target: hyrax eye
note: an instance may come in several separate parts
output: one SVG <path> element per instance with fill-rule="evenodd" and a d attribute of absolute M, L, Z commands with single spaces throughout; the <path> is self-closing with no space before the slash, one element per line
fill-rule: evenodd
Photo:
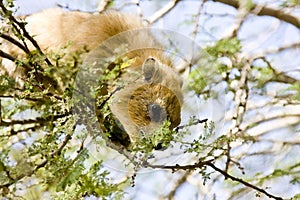
<path fill-rule="evenodd" d="M 156 104 L 151 104 L 148 106 L 149 114 L 149 115 L 151 119 L 151 121 L 157 122 L 161 122 L 165 120 L 166 118 L 166 113 L 165 111 L 160 105 Z"/>

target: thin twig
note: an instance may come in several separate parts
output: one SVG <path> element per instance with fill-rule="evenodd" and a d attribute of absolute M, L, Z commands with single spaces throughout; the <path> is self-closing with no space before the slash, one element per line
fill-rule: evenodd
<path fill-rule="evenodd" d="M 176 192 L 181 185 L 185 183 L 187 179 L 192 172 L 190 171 L 188 171 L 184 173 L 175 183 L 172 190 L 164 197 L 164 199 L 173 200 L 176 193 Z"/>
<path fill-rule="evenodd" d="M 147 21 L 150 23 L 148 24 L 152 24 L 158 20 L 165 15 L 174 8 L 179 1 L 180 0 L 172 0 L 170 1 L 166 4 L 166 5 L 156 12 L 151 16 L 149 17 Z"/>
<path fill-rule="evenodd" d="M 240 178 L 235 177 L 229 174 L 225 171 L 217 167 L 213 164 L 210 162 L 205 165 L 212 167 L 210 168 L 212 168 L 216 171 L 220 173 L 226 178 L 228 178 L 232 180 L 240 183 L 246 186 L 255 190 L 264 194 L 270 198 L 272 198 L 278 200 L 283 200 L 283 198 L 282 197 L 278 197 L 271 194 L 266 191 L 265 190 L 258 187 L 248 182 L 247 182 Z"/>
<path fill-rule="evenodd" d="M 0 51 L 0 57 L 5 58 L 13 62 L 17 62 L 18 61 L 17 58 L 16 58 L 9 54 L 1 50 Z M 23 62 L 20 62 L 20 66 L 24 67 L 26 70 L 30 70 L 31 68 L 31 67 Z"/>
<path fill-rule="evenodd" d="M 187 125 L 185 125 L 179 126 L 175 128 L 175 132 L 177 132 L 181 129 L 185 128 L 185 127 L 199 124 L 204 123 L 208 121 L 208 119 L 202 119 L 204 120 L 196 119 L 195 121 Z"/>
<path fill-rule="evenodd" d="M 6 14 L 8 19 L 11 21 L 13 26 L 18 33 L 19 34 L 23 36 L 24 36 L 24 38 L 28 39 L 40 54 L 45 57 L 45 61 L 48 65 L 52 66 L 52 64 L 48 58 L 45 55 L 38 44 L 28 32 L 25 27 L 25 23 L 24 22 L 20 22 L 13 16 L 11 11 L 6 8 L 3 3 L 3 0 L 1 0 L 0 3 L 0 7 L 5 14 Z M 28 51 L 30 50 L 26 47 L 28 46 L 23 46 L 28 49 Z M 20 31 L 21 29 L 22 31 L 22 32 Z"/>
<path fill-rule="evenodd" d="M 33 119 L 17 120 L 5 121 L 2 119 L 0 123 L 0 126 L 8 126 L 20 124 L 24 125 L 25 124 L 42 123 L 48 123 L 53 122 L 53 121 L 58 119 L 61 118 L 68 116 L 71 113 L 66 113 L 62 114 L 53 116 L 49 116 L 45 118 L 39 118 Z"/>
<path fill-rule="evenodd" d="M 284 12 L 284 10 L 282 9 L 278 9 L 272 8 L 262 5 L 256 4 L 252 2 L 252 4 L 253 6 L 251 11 L 254 13 L 259 16 L 271 16 L 291 24 L 298 28 L 300 28 L 300 21 L 299 17 L 291 15 L 291 14 Z M 239 8 L 240 5 L 239 1 L 233 0 L 214 0 L 212 1 L 223 3 L 232 6 L 236 8 Z M 256 7 L 260 9 L 257 11 Z"/>
<path fill-rule="evenodd" d="M 39 169 L 45 166 L 49 161 L 50 160 L 46 159 L 38 165 L 30 172 L 26 174 L 25 173 L 18 177 L 14 179 L 13 179 L 7 183 L 2 185 L 0 185 L 0 189 L 3 188 L 8 187 L 13 184 L 14 184 L 18 181 L 27 176 L 27 177 L 31 176 Z M 57 150 L 53 151 L 49 156 L 49 158 L 53 157 L 55 155 L 59 155 L 70 139 L 72 139 L 71 135 L 67 134 L 64 140 L 60 145 Z"/>
<path fill-rule="evenodd" d="M 194 20 L 194 25 L 195 23 L 194 29 L 192 33 L 192 38 L 194 42 L 199 31 L 198 28 L 199 30 L 199 21 L 202 11 L 203 8 L 205 3 L 206 3 L 207 0 L 203 0 L 200 5 L 197 13 L 193 16 Z"/>
<path fill-rule="evenodd" d="M 255 53 L 251 55 L 250 54 L 250 59 L 256 59 L 264 56 L 265 55 L 270 54 L 274 54 L 278 53 L 282 51 L 294 49 L 300 48 L 300 43 L 299 41 L 294 43 L 293 43 L 278 47 L 274 47 L 264 50 L 256 49 Z"/>
<path fill-rule="evenodd" d="M 247 9 L 246 10 L 246 5 L 243 5 L 247 2 L 243 0 L 239 6 L 238 10 L 238 14 L 236 18 L 235 23 L 233 25 L 232 30 L 229 30 L 228 33 L 223 36 L 223 38 L 233 38 L 237 37 L 238 33 L 238 32 L 244 23 L 249 13 Z"/>
<path fill-rule="evenodd" d="M 102 13 L 104 11 L 109 7 L 112 2 L 113 4 L 113 1 L 111 0 L 101 0 L 103 1 L 99 1 L 96 9 L 98 13 Z"/>
<path fill-rule="evenodd" d="M 198 163 L 191 165 L 182 165 L 184 166 L 176 165 L 171 166 L 159 165 L 152 165 L 146 162 L 145 163 L 144 167 L 148 167 L 156 169 L 169 169 L 173 171 L 184 170 L 193 170 L 207 166 L 211 167 L 213 169 L 221 174 L 226 178 L 238 182 L 263 194 L 264 194 L 270 198 L 272 198 L 278 200 L 283 200 L 283 198 L 282 197 L 278 197 L 267 192 L 267 191 L 241 179 L 231 175 L 224 170 L 221 169 L 217 167 L 213 164 L 213 161 L 216 159 L 210 159 L 212 160 L 204 161 L 199 161 Z"/>

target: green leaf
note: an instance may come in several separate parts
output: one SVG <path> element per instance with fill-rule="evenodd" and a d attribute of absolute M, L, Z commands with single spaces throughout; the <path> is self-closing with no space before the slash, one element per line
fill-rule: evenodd
<path fill-rule="evenodd" d="M 236 53 L 240 52 L 242 47 L 241 44 L 240 40 L 237 38 L 230 38 L 228 39 L 222 39 L 218 41 L 215 45 L 211 47 L 207 47 L 206 50 L 209 54 L 215 57 L 225 56 L 234 57 Z"/>

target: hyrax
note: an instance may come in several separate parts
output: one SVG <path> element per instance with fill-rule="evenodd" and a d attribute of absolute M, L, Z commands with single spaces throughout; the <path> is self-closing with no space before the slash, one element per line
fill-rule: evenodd
<path fill-rule="evenodd" d="M 181 88 L 181 81 L 172 67 L 172 62 L 166 57 L 162 51 L 147 47 L 157 45 L 159 50 L 160 46 L 149 32 L 144 31 L 139 34 L 133 34 L 125 38 L 130 45 L 138 48 L 123 55 L 133 61 L 127 66 L 121 78 L 125 81 L 131 79 L 129 71 L 133 71 L 141 74 L 141 76 L 133 81 L 129 81 L 111 97 L 110 108 L 115 117 L 129 136 L 131 142 L 135 142 L 140 134 L 151 134 L 156 128 L 160 127 L 165 120 L 171 121 L 171 129 L 179 125 L 180 121 L 180 112 L 183 99 Z M 70 51 L 74 51 L 84 47 L 91 51 L 100 46 L 102 42 L 116 35 L 132 30 L 136 31 L 139 29 L 144 28 L 139 18 L 132 15 L 128 15 L 113 11 L 100 14 L 93 14 L 77 12 L 66 12 L 59 9 L 51 9 L 26 17 L 26 29 L 32 35 L 44 52 L 58 50 L 69 42 L 71 42 Z M 12 55 L 16 55 L 21 52 L 14 46 L 10 45 L 4 45 L 3 48 L 6 52 Z M 17 73 L 14 66 L 6 63 L 3 58 L 3 66 L 9 74 Z M 120 47 L 123 41 L 119 39 Z M 146 47 L 144 49 L 139 47 Z"/>

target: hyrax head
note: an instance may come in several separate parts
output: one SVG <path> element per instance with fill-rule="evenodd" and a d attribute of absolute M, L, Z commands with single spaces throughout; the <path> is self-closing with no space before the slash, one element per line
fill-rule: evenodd
<path fill-rule="evenodd" d="M 150 57 L 145 60 L 140 68 L 141 73 L 141 77 L 136 81 L 127 85 L 113 96 L 110 106 L 112 112 L 118 121 L 120 122 L 130 138 L 131 142 L 134 142 L 143 135 L 148 135 L 153 133 L 157 129 L 161 127 L 163 123 L 167 120 L 171 123 L 169 128 L 172 129 L 180 124 L 180 119 L 181 105 L 183 100 L 182 89 L 181 91 L 182 82 L 178 75 L 171 67 L 164 64 L 152 57 Z"/>

